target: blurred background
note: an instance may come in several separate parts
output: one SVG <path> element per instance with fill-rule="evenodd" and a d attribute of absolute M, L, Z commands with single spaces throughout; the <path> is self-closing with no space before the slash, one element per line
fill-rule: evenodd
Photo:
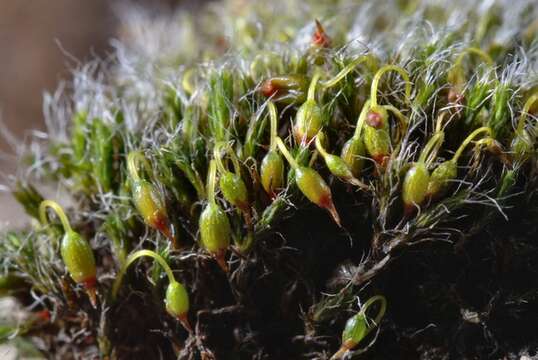
<path fill-rule="evenodd" d="M 54 91 L 60 81 L 70 79 L 70 68 L 74 64 L 70 57 L 83 61 L 98 56 L 102 56 L 111 50 L 110 39 L 116 35 L 119 25 L 115 11 L 120 1 L 108 0 L 1 0 L 0 6 L 0 120 L 4 126 L 0 128 L 1 135 L 6 135 L 5 127 L 18 138 L 23 138 L 24 134 L 33 129 L 44 129 L 42 111 L 42 100 L 44 91 Z M 8 193 L 0 192 L 0 224 L 10 221 L 16 223 L 21 220 L 21 210 Z M 4 136 L 0 136 L 0 184 L 6 184 L 5 175 L 13 172 L 15 165 L 13 150 Z M 130 0 L 132 4 L 147 7 L 156 11 L 171 11 L 176 5 L 196 6 L 205 1 L 155 0 Z"/>

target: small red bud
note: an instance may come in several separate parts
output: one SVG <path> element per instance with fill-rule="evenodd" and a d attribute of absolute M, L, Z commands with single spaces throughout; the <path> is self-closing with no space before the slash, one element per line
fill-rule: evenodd
<path fill-rule="evenodd" d="M 367 116 L 366 122 L 368 125 L 377 129 L 381 128 L 383 125 L 383 120 L 382 116 L 378 112 L 372 111 L 370 111 Z"/>
<path fill-rule="evenodd" d="M 331 43 L 331 39 L 329 38 L 320 22 L 317 19 L 315 22 L 316 26 L 316 30 L 313 35 L 312 40 L 312 44 L 317 47 L 321 47 L 326 48 L 330 47 Z"/>

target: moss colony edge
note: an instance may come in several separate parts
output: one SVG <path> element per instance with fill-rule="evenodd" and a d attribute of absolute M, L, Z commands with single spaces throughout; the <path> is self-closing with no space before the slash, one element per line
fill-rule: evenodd
<path fill-rule="evenodd" d="M 531 0 L 486 2 L 382 1 L 254 2 L 231 0 L 207 5 L 197 13 L 149 14 L 131 5 L 120 8 L 122 34 L 109 57 L 76 66 L 73 80 L 45 97 L 46 135 L 34 136 L 20 149 L 20 169 L 8 180 L 12 192 L 33 220 L 26 228 L 1 232 L 2 294 L 13 296 L 24 310 L 23 320 L 2 320 L 3 341 L 56 358 L 156 359 L 320 359 L 355 358 L 376 359 L 517 358 L 538 348 L 538 241 L 537 219 L 538 8 Z M 52 186 L 62 198 L 43 198 L 41 185 Z"/>

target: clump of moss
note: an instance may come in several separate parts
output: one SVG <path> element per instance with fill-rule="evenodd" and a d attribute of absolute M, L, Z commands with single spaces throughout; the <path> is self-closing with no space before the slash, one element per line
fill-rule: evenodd
<path fill-rule="evenodd" d="M 232 0 L 211 4 L 195 15 L 179 10 L 173 15 L 150 16 L 132 8 L 123 8 L 124 38 L 114 42 L 116 50 L 107 60 L 96 60 L 75 70 L 72 84 L 45 98 L 45 116 L 49 129 L 47 139 L 35 138 L 21 155 L 20 170 L 12 185 L 13 193 L 34 221 L 27 228 L 3 233 L 1 242 L 2 292 L 14 296 L 31 313 L 23 323 L 5 323 L 5 338 L 26 337 L 43 353 L 54 357 L 251 359 L 344 358 L 495 358 L 522 353 L 538 345 L 534 327 L 538 304 L 537 181 L 538 37 L 536 20 L 538 9 L 532 1 L 494 2 L 480 7 L 472 2 L 384 1 L 248 2 Z M 88 251 L 69 253 L 68 270 L 60 251 L 66 228 L 46 214 L 38 185 L 54 185 L 67 203 L 62 221 L 93 249 L 96 298 L 88 297 L 73 270 L 89 261 Z M 150 254 L 160 265 L 139 258 Z"/>

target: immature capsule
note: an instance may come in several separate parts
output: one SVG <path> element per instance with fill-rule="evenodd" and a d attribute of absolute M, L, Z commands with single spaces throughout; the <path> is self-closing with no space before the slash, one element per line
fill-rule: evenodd
<path fill-rule="evenodd" d="M 307 99 L 299 108 L 296 115 L 296 121 L 293 128 L 293 132 L 296 142 L 302 146 L 306 146 L 316 136 L 323 126 L 323 115 L 322 110 L 315 100 L 316 87 L 321 74 L 317 71 L 313 77 L 309 86 L 307 97 Z"/>
<path fill-rule="evenodd" d="M 303 146 L 306 146 L 317 134 L 321 130 L 323 123 L 322 110 L 314 100 L 308 100 L 302 104 L 299 109 L 296 116 L 296 122 L 293 128 L 294 136 L 297 142 Z"/>
<path fill-rule="evenodd" d="M 342 334 L 342 347 L 348 349 L 348 350 L 353 348 L 366 336 L 368 328 L 366 316 L 362 313 L 359 313 L 348 319 L 345 326 L 344 330 Z"/>
<path fill-rule="evenodd" d="M 62 240 L 61 247 L 61 255 L 67 270 L 71 277 L 77 284 L 82 284 L 88 294 L 93 305 L 96 306 L 96 286 L 97 282 L 96 277 L 96 270 L 95 261 L 92 249 L 86 240 L 82 238 L 79 234 L 69 229 L 65 234 Z"/>
<path fill-rule="evenodd" d="M 261 85 L 260 92 L 267 97 L 271 97 L 274 102 L 287 104 L 302 103 L 306 100 L 306 93 L 308 85 L 307 80 L 304 75 L 288 75 L 286 76 L 278 76 L 265 80 Z"/>
<path fill-rule="evenodd" d="M 425 164 L 421 162 L 416 162 L 408 171 L 404 179 L 402 192 L 402 196 L 404 204 L 404 210 L 406 215 L 410 215 L 415 209 L 419 205 L 425 200 L 427 194 L 430 176 Z"/>
<path fill-rule="evenodd" d="M 342 148 L 341 155 L 342 160 L 346 163 L 351 172 L 354 177 L 360 176 L 364 164 L 365 148 L 364 143 L 361 138 L 353 137 L 347 141 Z"/>
<path fill-rule="evenodd" d="M 144 257 L 149 257 L 156 261 L 163 269 L 167 276 L 169 281 L 165 296 L 165 304 L 167 312 L 173 317 L 179 320 L 185 329 L 191 332 L 192 330 L 188 318 L 188 313 L 190 304 L 188 294 L 184 286 L 180 283 L 176 281 L 172 270 L 165 259 L 157 253 L 151 250 L 143 249 L 130 254 L 120 269 L 113 284 L 111 292 L 111 297 L 112 301 L 116 300 L 123 279 L 130 265 L 134 263 L 138 259 Z"/>
<path fill-rule="evenodd" d="M 48 224 L 48 220 L 46 211 L 49 207 L 57 214 L 62 224 L 65 233 L 62 239 L 60 250 L 61 256 L 67 271 L 75 283 L 82 285 L 85 289 L 94 308 L 97 304 L 96 289 L 96 267 L 93 252 L 88 242 L 84 239 L 77 232 L 73 231 L 67 218 L 63 210 L 59 204 L 50 200 L 45 200 L 41 202 L 39 209 L 40 220 L 43 225 Z"/>
<path fill-rule="evenodd" d="M 226 200 L 233 205 L 245 212 L 249 212 L 248 192 L 245 184 L 240 176 L 229 171 L 226 171 L 220 175 L 219 185 L 223 195 Z"/>
<path fill-rule="evenodd" d="M 226 251 L 230 244 L 232 233 L 230 224 L 227 216 L 224 211 L 220 208 L 215 199 L 215 185 L 217 169 L 217 160 L 211 160 L 207 180 L 207 185 L 208 203 L 202 212 L 199 219 L 199 225 L 201 241 L 202 246 L 213 256 L 221 268 L 227 273 L 228 267 L 225 258 Z"/>
<path fill-rule="evenodd" d="M 314 170 L 304 166 L 300 166 L 290 154 L 282 140 L 277 137 L 274 141 L 293 169 L 295 173 L 295 180 L 301 192 L 312 202 L 322 208 L 326 209 L 330 214 L 336 223 L 340 226 L 340 218 L 332 200 L 332 194 L 330 188 L 319 174 Z"/>
<path fill-rule="evenodd" d="M 264 189 L 272 198 L 275 198 L 278 190 L 282 188 L 284 184 L 284 162 L 281 156 L 274 150 L 270 150 L 265 156 L 262 161 L 260 169 L 261 182 Z"/>
<path fill-rule="evenodd" d="M 330 214 L 338 225 L 341 226 L 339 215 L 334 205 L 330 188 L 319 174 L 319 173 L 312 169 L 304 166 L 295 167 L 295 179 L 298 186 L 302 193 L 312 202 L 322 208 L 326 209 Z"/>
<path fill-rule="evenodd" d="M 443 195 L 447 191 L 451 181 L 457 177 L 457 166 L 456 162 L 450 160 L 444 162 L 440 164 L 435 168 L 431 174 L 430 179 L 428 184 L 427 197 L 434 199 L 439 197 Z"/>
<path fill-rule="evenodd" d="M 187 292 L 184 286 L 180 283 L 176 281 L 169 282 L 166 292 L 165 300 L 166 308 L 167 312 L 173 317 L 177 318 L 188 331 L 193 331 L 188 320 L 189 302 L 189 297 Z"/>
<path fill-rule="evenodd" d="M 327 167 L 332 174 L 340 179 L 345 182 L 358 186 L 364 187 L 365 185 L 355 178 L 351 170 L 343 159 L 335 155 L 328 153 L 323 147 L 322 143 L 323 139 L 326 139 L 323 133 L 321 131 L 316 138 L 316 147 L 319 152 L 322 156 L 324 160 Z"/>
<path fill-rule="evenodd" d="M 147 172 L 151 173 L 151 167 L 142 154 L 138 152 L 130 152 L 127 161 L 129 175 L 131 182 L 132 199 L 135 206 L 147 225 L 159 231 L 168 238 L 175 244 L 175 238 L 172 233 L 164 201 L 160 193 L 153 184 L 141 178 L 137 167 L 137 163 L 141 163 L 145 168 Z"/>
<path fill-rule="evenodd" d="M 364 144 L 367 151 L 375 162 L 382 167 L 384 167 L 390 155 L 391 144 L 389 132 L 383 128 L 379 129 L 369 126 L 365 126 L 363 130 L 364 132 Z"/>
<path fill-rule="evenodd" d="M 226 251 L 230 245 L 231 233 L 231 227 L 227 216 L 223 210 L 215 203 L 210 202 L 203 211 L 200 216 L 199 223 L 201 242 L 204 248 L 213 256 L 214 256 L 219 265 L 224 271 L 228 272 L 228 267 L 225 260 Z"/>
<path fill-rule="evenodd" d="M 379 325 L 386 309 L 386 299 L 380 295 L 376 295 L 368 300 L 364 305 L 360 312 L 348 319 L 342 334 L 342 343 L 340 348 L 331 358 L 331 360 L 340 359 L 348 351 L 356 347 L 368 334 L 374 327 Z M 366 314 L 366 312 L 371 305 L 376 302 L 379 302 L 379 311 L 374 320 L 369 320 Z"/>
<path fill-rule="evenodd" d="M 154 187 L 152 184 L 145 180 L 140 179 L 132 182 L 132 195 L 133 201 L 138 211 L 147 225 L 161 232 L 162 234 L 171 239 L 173 238 L 172 234 L 170 230 L 169 222 L 164 202 L 158 191 Z"/>

